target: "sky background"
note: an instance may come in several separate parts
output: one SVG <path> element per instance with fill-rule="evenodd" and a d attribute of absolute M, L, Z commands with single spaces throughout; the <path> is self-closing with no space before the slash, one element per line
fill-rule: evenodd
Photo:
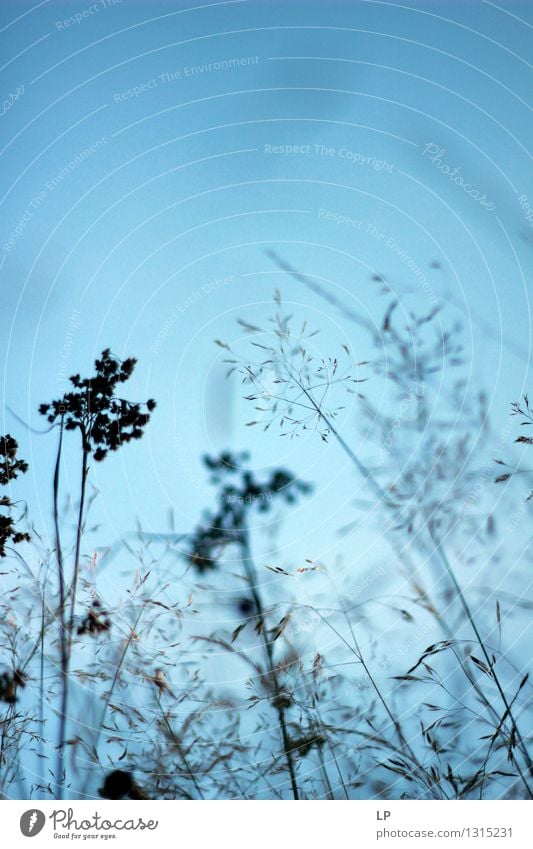
<path fill-rule="evenodd" d="M 225 381 L 224 353 L 213 340 L 246 345 L 237 317 L 264 324 L 276 287 L 297 317 L 321 329 L 317 351 L 334 356 L 345 341 L 361 360 L 372 358 L 369 337 L 276 267 L 265 251 L 273 248 L 300 271 L 314 275 L 379 328 L 388 301 L 371 277 L 383 274 L 401 301 L 401 311 L 428 312 L 437 300 L 446 306 L 437 322 L 442 329 L 461 319 L 467 360 L 465 398 L 485 387 L 495 434 L 485 448 L 489 459 L 508 420 L 509 404 L 528 388 L 531 332 L 529 298 L 533 235 L 524 202 L 533 203 L 530 139 L 532 134 L 530 51 L 533 9 L 529 3 L 231 2 L 203 4 L 142 2 L 3 3 L 0 12 L 3 65 L 1 262 L 2 429 L 15 434 L 32 471 L 14 492 L 28 501 L 36 526 L 50 529 L 50 498 L 55 438 L 24 428 L 11 411 L 35 429 L 44 429 L 36 407 L 63 394 L 69 373 L 87 373 L 102 348 L 140 360 L 127 397 L 159 401 L 145 437 L 91 470 L 91 479 L 101 493 L 92 515 L 101 524 L 100 545 L 140 526 L 149 534 L 168 530 L 167 513 L 172 509 L 176 531 L 190 530 L 210 497 L 199 457 L 226 448 L 251 450 L 257 471 L 282 464 L 316 485 L 316 495 L 290 513 L 282 557 L 333 558 L 338 550 L 338 528 L 353 518 L 353 499 L 362 489 L 335 443 L 323 444 L 313 434 L 302 440 L 260 439 L 244 425 L 251 417 L 238 380 Z M 64 494 L 76 492 L 78 470 L 73 441 L 65 466 Z M 357 403 L 344 412 L 345 434 L 361 441 Z M 379 562 L 381 541 L 374 536 L 363 543 L 373 549 L 360 570 Z M 368 391 L 383 412 L 387 403 L 377 380 Z M 451 180 L 445 169 L 460 175 L 476 197 Z M 300 146 L 294 153 L 272 152 L 271 146 Z M 215 65 L 237 59 L 238 68 Z M 341 215 L 360 223 L 338 223 Z"/>
<path fill-rule="evenodd" d="M 352 598 L 405 591 L 381 513 L 335 441 L 324 442 L 313 432 L 293 440 L 245 426 L 255 416 L 237 375 L 227 381 L 223 339 L 245 359 L 256 355 L 238 318 L 267 326 L 277 288 L 295 321 L 321 330 L 309 343 L 316 356 L 338 356 L 347 344 L 356 360 L 369 360 L 363 391 L 380 416 L 398 416 L 398 400 L 376 365 L 386 354 L 382 315 L 395 297 L 398 326 L 442 306 L 427 333 L 438 341 L 447 330 L 464 347 L 464 366 L 438 372 L 426 397 L 432 411 L 427 430 L 446 412 L 448 437 L 483 435 L 474 463 L 472 514 L 501 499 L 502 536 L 486 547 L 476 531 L 451 547 L 454 563 L 476 608 L 494 630 L 494 592 L 524 594 L 529 578 L 531 502 L 523 506 L 527 480 L 493 488 L 494 456 L 509 457 L 519 422 L 509 420 L 510 404 L 530 388 L 531 330 L 530 285 L 533 259 L 532 66 L 533 2 L 261 2 L 238 0 L 218 2 L 2 2 L 0 9 L 2 103 L 0 108 L 1 432 L 14 434 L 31 471 L 12 486 L 11 496 L 27 508 L 44 544 L 52 547 L 52 479 L 57 439 L 37 412 L 39 404 L 62 396 L 70 374 L 89 375 L 102 348 L 139 361 L 125 397 L 158 402 L 143 440 L 126 445 L 90 470 L 90 483 L 99 491 L 88 524 L 99 529 L 83 541 L 85 555 L 142 530 L 148 539 L 170 531 L 190 532 L 213 497 L 200 457 L 225 450 L 249 450 L 258 476 L 280 465 L 314 485 L 314 493 L 289 509 L 255 518 L 257 563 L 295 568 L 311 559 L 344 576 Z M 380 460 L 380 439 L 361 399 L 340 394 L 340 432 L 368 463 Z M 365 640 L 401 673 L 415 649 L 405 641 L 405 622 L 385 611 Z M 225 572 L 217 585 L 219 606 L 198 604 L 205 631 L 235 617 L 243 580 Z M 323 286 L 372 326 L 378 341 L 276 265 L 268 250 Z M 108 602 L 130 585 L 131 563 L 122 551 L 98 582 Z M 65 448 L 61 501 L 77 499 L 80 460 L 77 433 Z M 390 458 L 406 466 L 420 455 L 432 477 L 432 457 L 423 458 L 423 435 L 395 443 Z M 203 670 L 208 681 L 237 681 L 244 673 L 215 657 Z M 513 658 L 528 647 L 525 623 L 516 620 L 505 645 Z M 491 429 L 472 424 L 468 410 L 484 390 Z M 300 600 L 331 590 L 326 576 L 294 591 Z M 315 625 L 300 630 L 303 656 L 312 658 Z M 463 377 L 456 408 L 450 408 L 448 391 L 457 375 Z M 187 645 L 179 658 L 195 664 L 205 648 Z M 283 602 L 285 587 L 263 569 L 275 597 Z M 434 637 L 416 624 L 419 651 Z M 182 604 L 188 593 L 181 583 L 168 591 Z M 356 518 L 358 523 L 348 542 L 338 531 Z M 326 652 L 336 641 L 329 631 L 319 647 Z M 38 549 L 28 545 L 26 556 L 38 559 Z"/>

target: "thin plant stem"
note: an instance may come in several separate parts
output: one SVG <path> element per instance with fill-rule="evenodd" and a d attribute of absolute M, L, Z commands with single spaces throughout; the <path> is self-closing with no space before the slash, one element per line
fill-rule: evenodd
<path fill-rule="evenodd" d="M 63 762 L 66 733 L 66 717 L 68 701 L 68 650 L 65 617 L 66 609 L 64 565 L 59 524 L 59 508 L 58 504 L 59 494 L 60 467 L 62 454 L 64 419 L 62 414 L 59 427 L 59 437 L 53 481 L 53 509 L 59 589 L 59 608 L 60 646 L 61 680 L 61 699 L 59 725 L 56 780 L 58 784 L 58 800 L 63 799 L 63 788 L 65 779 Z"/>
<path fill-rule="evenodd" d="M 411 760 L 420 771 L 422 777 L 425 777 L 425 770 L 408 742 L 404 734 L 400 724 L 394 715 L 362 654 L 353 630 L 351 623 L 347 617 L 349 627 L 354 641 L 352 646 L 317 608 L 312 607 L 312 609 L 322 620 L 342 641 L 356 657 L 361 664 L 368 678 L 392 725 L 395 730 L 402 750 L 405 751 Z"/>
<path fill-rule="evenodd" d="M 65 630 L 66 598 L 62 556 L 61 554 L 60 602 L 62 630 L 63 637 L 62 646 L 62 677 L 63 681 L 60 722 L 60 739 L 58 753 L 58 757 L 63 761 L 66 734 L 69 688 L 68 681 L 72 648 L 76 593 L 79 571 L 79 561 L 81 545 L 87 476 L 88 469 L 87 464 L 88 453 L 86 449 L 84 440 L 80 492 L 80 499 L 78 515 L 74 560 L 73 580 L 69 591 L 71 595 L 70 611 L 67 631 Z M 60 457 L 59 450 L 54 479 L 54 515 L 56 526 L 56 540 L 59 539 L 57 500 L 57 495 L 59 487 Z M 63 428 L 61 423 L 61 440 L 62 438 Z M 58 547 L 58 560 L 60 548 Z"/>
<path fill-rule="evenodd" d="M 108 709 L 122 668 L 125 660 L 126 655 L 136 633 L 141 618 L 144 611 L 144 606 L 142 606 L 129 635 L 126 641 L 119 660 L 116 666 L 110 689 L 107 694 L 104 703 L 93 746 L 93 750 L 98 758 L 98 747 L 106 715 Z"/>
<path fill-rule="evenodd" d="M 506 710 L 505 715 L 509 716 L 530 775 L 533 775 L 533 764 L 509 706 L 507 698 L 492 664 L 470 609 L 441 542 L 436 540 L 432 527 L 427 523 L 429 533 L 437 553 L 454 588 L 495 681 L 499 693 Z M 268 251 L 268 255 L 281 269 L 299 281 L 303 283 L 341 311 L 348 318 L 368 330 L 375 341 L 376 337 L 370 324 L 363 320 L 354 310 L 350 309 L 307 275 L 297 271 L 273 251 Z M 367 467 L 363 464 L 334 427 L 301 382 L 295 380 L 297 384 L 306 396 L 315 410 L 322 418 L 343 449 L 380 499 L 387 501 L 386 494 Z M 475 681 L 471 677 L 462 660 L 454 650 L 454 652 L 468 680 L 482 699 L 488 710 L 499 719 L 499 716 Z M 524 780 L 529 796 L 533 799 L 533 794 L 526 780 Z M 445 630 L 449 630 L 438 615 L 438 620 Z"/>
<path fill-rule="evenodd" d="M 88 469 L 88 453 L 85 442 L 85 436 L 82 432 L 82 437 L 84 442 L 80 486 L 80 496 L 76 534 L 76 538 L 73 577 L 71 589 L 70 617 L 69 618 L 69 656 L 72 645 L 72 640 L 76 598 L 79 573 L 79 565 L 84 512 Z"/>
<path fill-rule="evenodd" d="M 499 678 L 494 668 L 470 608 L 457 578 L 442 545 L 435 532 L 433 523 L 426 522 L 429 534 L 438 555 L 452 584 L 474 633 L 477 641 L 484 656 L 515 733 L 519 746 L 528 768 L 529 774 L 533 774 L 532 763 Z M 385 492 L 371 472 L 360 460 L 340 434 L 304 385 L 291 374 L 291 377 L 306 396 L 331 433 L 358 470 L 364 477 L 380 500 L 388 500 Z M 533 799 L 533 793 L 527 780 L 522 776 L 529 797 Z"/>
<path fill-rule="evenodd" d="M 173 743 L 184 765 L 188 775 L 192 781 L 200 799 L 204 800 L 205 798 L 197 779 L 189 764 L 187 756 L 178 738 L 173 729 L 161 704 L 161 696 L 159 692 L 158 697 L 158 701 L 162 716 Z"/>
<path fill-rule="evenodd" d="M 490 673 L 505 707 L 506 714 L 508 715 L 517 738 L 518 743 L 527 765 L 529 774 L 533 775 L 533 766 L 529 754 L 519 730 L 509 702 L 507 698 L 486 647 L 479 631 L 472 612 L 441 542 L 435 530 L 433 522 L 428 520 L 427 524 L 430 536 L 452 583 L 479 645 Z M 525 782 L 529 795 L 533 800 L 533 794 L 527 782 Z"/>
<path fill-rule="evenodd" d="M 379 500 L 389 506 L 386 493 L 379 484 L 370 470 L 362 462 L 327 417 L 306 388 L 291 375 L 291 377 L 308 398 L 316 411 L 321 417 L 334 437 L 355 466 L 368 483 Z M 470 684 L 482 700 L 487 710 L 499 721 L 499 715 L 475 680 L 474 680 L 459 654 L 452 648 L 453 653 Z M 435 611 L 436 618 L 447 637 L 453 636 L 450 628 L 440 615 Z M 529 754 L 521 748 L 529 768 L 531 772 Z M 438 555 L 442 562 L 444 551 L 441 545 L 440 550 L 435 546 Z M 452 577 L 449 570 L 449 562 L 446 557 L 444 564 L 449 577 Z M 456 591 L 459 587 L 457 579 L 452 582 Z M 479 633 L 475 628 L 476 639 L 480 640 Z M 526 781 L 527 792 L 531 795 L 531 791 Z M 460 600 L 465 597 L 461 593 L 457 594 Z M 515 727 L 519 740 L 523 742 L 521 737 Z M 402 555 L 397 551 L 398 556 Z"/>
<path fill-rule="evenodd" d="M 281 731 L 284 751 L 290 778 L 292 793 L 295 800 L 299 800 L 300 796 L 296 779 L 296 773 L 285 716 L 285 709 L 280 698 L 282 694 L 274 660 L 272 644 L 269 640 L 267 634 L 264 608 L 260 594 L 257 587 L 257 577 L 251 554 L 248 531 L 243 528 L 241 536 L 241 543 L 243 555 L 242 560 L 244 569 L 247 577 L 260 626 L 260 630 L 267 660 L 269 672 L 275 696 L 275 708 L 278 715 Z"/>
<path fill-rule="evenodd" d="M 46 609 L 45 602 L 46 576 L 45 578 L 42 596 L 41 613 L 41 628 L 40 651 L 40 668 L 39 691 L 39 714 L 40 742 L 39 747 L 41 764 L 43 764 L 43 740 L 44 718 L 44 670 L 45 652 L 44 647 L 45 625 L 45 617 Z M 41 784 L 44 784 L 44 765 L 41 774 Z"/>
<path fill-rule="evenodd" d="M 327 770 L 323 753 L 321 749 L 319 749 L 318 755 L 321 771 L 323 776 L 324 782 L 327 792 L 327 796 L 329 800 L 334 800 L 334 795 L 332 786 L 329 777 Z"/>
<path fill-rule="evenodd" d="M 346 786 L 330 736 L 326 725 L 322 717 L 317 701 L 313 696 L 311 690 L 312 707 L 307 706 L 299 702 L 300 707 L 309 714 L 317 718 L 322 732 L 325 738 L 336 768 L 337 774 L 346 799 L 349 800 L 349 795 Z M 323 753 L 319 748 L 319 757 L 321 764 L 324 762 Z M 325 763 L 324 766 L 328 780 L 327 784 L 330 788 L 331 786 Z"/>
<path fill-rule="evenodd" d="M 0 766 L 2 765 L 5 759 L 6 740 L 7 740 L 8 729 L 14 716 L 15 710 L 14 704 L 10 704 L 5 718 L 2 724 L 2 733 L 0 739 Z M 2 779 L 2 786 L 4 785 L 4 781 L 7 780 L 8 774 L 7 769 Z"/>

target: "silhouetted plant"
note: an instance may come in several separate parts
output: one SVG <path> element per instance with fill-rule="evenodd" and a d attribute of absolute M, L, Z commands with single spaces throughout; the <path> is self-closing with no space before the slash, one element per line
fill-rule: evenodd
<path fill-rule="evenodd" d="M 136 782 L 133 776 L 129 771 L 121 770 L 114 770 L 105 777 L 104 784 L 98 791 L 100 796 L 105 799 L 116 800 L 127 798 L 135 800 L 146 800 L 148 797 Z"/>
<path fill-rule="evenodd" d="M 344 384 L 349 391 L 354 392 L 349 382 L 360 382 L 351 376 L 350 366 L 339 376 L 337 358 L 321 359 L 318 371 L 315 358 L 308 352 L 306 339 L 310 337 L 305 327 L 294 334 L 291 329 L 291 317 L 282 313 L 280 296 L 277 292 L 274 299 L 277 307 L 270 332 L 242 320 L 238 321 L 254 338 L 253 346 L 264 351 L 263 359 L 250 365 L 249 360 L 237 356 L 229 345 L 221 343 L 232 355 L 229 374 L 238 370 L 244 383 L 251 383 L 256 391 L 251 395 L 244 396 L 246 400 L 262 404 L 257 409 L 270 415 L 265 431 L 276 418 L 282 427 L 288 422 L 292 435 L 313 426 L 324 440 L 333 437 L 367 483 L 381 504 L 389 510 L 399 527 L 410 529 L 414 517 L 408 514 L 415 506 L 422 520 L 421 531 L 427 532 L 432 551 L 438 558 L 469 623 L 482 656 L 482 663 L 495 686 L 504 708 L 503 716 L 497 718 L 498 734 L 503 733 L 507 722 L 510 728 L 509 736 L 521 753 L 526 766 L 526 775 L 517 763 L 517 770 L 531 799 L 533 795 L 527 774 L 533 775 L 533 767 L 526 743 L 518 727 L 512 702 L 505 691 L 490 648 L 486 643 L 443 544 L 439 519 L 434 505 L 423 504 L 421 509 L 416 505 L 421 487 L 414 485 L 412 495 L 407 494 L 407 505 L 398 498 L 393 486 L 381 483 L 376 474 L 345 439 L 334 422 L 339 408 L 331 405 L 328 396 L 334 384 Z M 410 357 L 408 341 L 391 328 L 394 303 L 388 307 L 382 329 L 400 349 L 400 358 L 393 364 L 394 382 L 402 382 L 404 372 L 411 382 L 417 383 L 437 368 L 439 347 L 428 347 L 427 358 L 421 357 L 420 364 L 416 365 L 417 349 Z M 460 362 L 460 347 L 445 333 L 440 348 L 454 361 Z M 421 319 L 412 318 L 416 333 L 437 315 L 433 311 Z M 407 745 L 401 728 L 390 713 L 401 743 L 411 757 L 414 752 Z M 265 371 L 275 369 L 274 387 L 264 382 Z M 290 273 L 295 274 L 289 266 L 281 266 Z M 349 349 L 344 347 L 345 353 L 349 356 Z M 259 424 L 253 420 L 249 425 Z"/>
<path fill-rule="evenodd" d="M 0 700 L 9 704 L 14 704 L 17 700 L 17 691 L 18 687 L 24 688 L 26 685 L 26 675 L 18 668 L 11 672 L 3 672 L 0 676 Z"/>
<path fill-rule="evenodd" d="M 294 504 L 298 496 L 308 494 L 311 490 L 310 485 L 297 479 L 286 470 L 280 469 L 273 471 L 265 481 L 259 481 L 252 472 L 242 467 L 249 457 L 246 453 L 236 454 L 224 453 L 217 457 L 204 456 L 204 462 L 211 475 L 211 482 L 220 485 L 217 497 L 218 506 L 216 510 L 207 514 L 188 542 L 187 557 L 196 570 L 201 573 L 216 568 L 226 546 L 234 544 L 242 545 L 247 535 L 247 521 L 249 512 L 254 509 L 266 514 L 271 508 L 274 500 L 284 501 L 288 504 Z"/>
<path fill-rule="evenodd" d="M 91 606 L 77 629 L 77 635 L 83 635 L 88 634 L 93 636 L 97 636 L 110 630 L 111 626 L 111 620 L 107 610 L 103 609 L 99 599 L 95 598 L 92 602 Z"/>
<path fill-rule="evenodd" d="M 6 486 L 19 475 L 27 471 L 28 465 L 24 460 L 17 458 L 18 443 L 9 435 L 0 436 L 0 486 Z M 30 539 L 29 534 L 16 529 L 14 519 L 10 516 L 0 512 L 0 557 L 4 557 L 6 553 L 5 545 L 9 541 L 16 544 Z M 14 506 L 9 496 L 3 494 L 0 498 L 0 507 L 10 509 Z"/>
<path fill-rule="evenodd" d="M 82 379 L 78 373 L 69 378 L 73 389 L 65 393 L 62 398 L 40 405 L 39 411 L 52 425 L 59 424 L 59 440 L 54 479 L 54 515 L 59 578 L 60 606 L 60 647 L 63 685 L 58 753 L 60 771 L 64 745 L 68 702 L 68 677 L 71 652 L 79 570 L 80 551 L 84 514 L 89 455 L 99 462 L 103 460 L 109 451 L 116 451 L 124 443 L 141 438 L 156 403 L 152 398 L 145 403 L 131 402 L 116 395 L 117 388 L 131 377 L 137 361 L 134 357 L 121 360 L 113 355 L 109 349 L 105 349 L 95 363 L 95 376 Z M 73 575 L 70 590 L 66 591 L 62 549 L 59 528 L 58 505 L 59 476 L 64 431 L 80 431 L 82 446 L 82 459 L 79 502 L 74 559 Z M 65 606 L 70 594 L 70 613 L 67 621 L 65 618 Z"/>
<path fill-rule="evenodd" d="M 294 746 L 289 735 L 286 713 L 292 702 L 284 697 L 274 656 L 274 643 L 283 633 L 290 617 L 286 615 L 274 628 L 269 629 L 264 605 L 252 556 L 249 526 L 249 514 L 255 509 L 268 513 L 274 500 L 284 501 L 288 504 L 294 504 L 299 496 L 310 493 L 312 487 L 283 468 L 272 471 L 265 481 L 258 480 L 251 471 L 242 467 L 249 458 L 247 453 L 233 454 L 226 452 L 217 457 L 204 456 L 204 463 L 212 474 L 212 482 L 219 487 L 217 499 L 218 508 L 205 516 L 204 520 L 191 537 L 185 556 L 198 572 L 202 573 L 216 568 L 227 546 L 237 546 L 250 593 L 253 613 L 256 620 L 255 629 L 263 643 L 268 674 L 266 678 L 271 689 L 271 702 L 278 715 L 283 745 L 283 751 L 289 774 L 293 797 L 299 799 L 294 758 Z M 234 631 L 234 640 L 246 625 L 246 621 Z"/>
<path fill-rule="evenodd" d="M 382 483 L 381 474 L 388 471 L 383 465 L 371 470 L 337 433 L 337 440 L 384 505 L 394 516 L 394 530 L 404 529 L 420 543 L 424 529 L 428 531 L 432 550 L 440 562 L 471 626 L 484 659 L 480 664 L 488 669 L 505 709 L 502 718 L 494 706 L 494 697 L 486 694 L 452 640 L 449 644 L 461 670 L 495 724 L 499 744 L 520 749 L 529 773 L 533 775 L 531 760 L 525 742 L 516 724 L 512 700 L 507 697 L 486 645 L 443 545 L 442 537 L 464 520 L 463 510 L 465 499 L 472 491 L 471 479 L 479 473 L 469 468 L 476 449 L 487 438 L 487 412 L 485 395 L 481 391 L 473 403 L 463 397 L 464 381 L 456 378 L 449 391 L 442 380 L 443 368 L 461 366 L 464 361 L 459 333 L 462 326 L 455 321 L 450 328 L 439 327 L 436 334 L 433 327 L 440 308 L 436 306 L 421 316 L 409 311 L 405 325 L 398 326 L 398 296 L 380 275 L 373 275 L 372 280 L 382 285 L 381 293 L 390 299 L 378 335 L 374 326 L 309 276 L 299 272 L 271 251 L 271 257 L 279 267 L 333 305 L 347 318 L 367 331 L 377 352 L 370 365 L 392 383 L 401 399 L 411 401 L 416 413 L 412 423 L 404 421 L 402 413 L 386 417 L 364 397 L 362 407 L 372 424 L 371 435 L 382 436 L 382 447 L 400 424 L 413 432 L 416 447 L 403 445 L 403 455 L 412 458 L 406 465 L 399 448 L 400 473 Z M 436 615 L 437 622 L 448 638 L 455 632 L 421 588 L 405 549 L 389 534 L 392 546 L 399 559 L 405 562 L 405 573 L 424 606 Z M 441 377 L 436 398 L 445 398 L 446 412 L 440 416 L 435 411 L 435 399 L 429 400 L 430 380 L 436 376 Z M 525 426 L 533 422 L 526 396 L 524 408 L 513 404 L 513 412 L 526 416 Z M 450 437 L 450 409 L 460 416 L 460 427 L 456 422 Z M 528 780 L 517 763 L 516 767 L 530 798 L 532 793 Z M 478 777 L 480 785 L 488 775 L 485 764 Z M 507 480 L 515 471 L 498 476 L 497 483 Z M 533 443 L 532 437 L 519 437 L 516 442 Z M 465 779 L 458 783 L 469 786 L 470 778 Z"/>
<path fill-rule="evenodd" d="M 522 416 L 521 427 L 530 428 L 533 426 L 533 410 L 530 406 L 528 394 L 525 394 L 521 402 L 512 402 L 511 407 L 511 415 Z M 496 459 L 495 462 L 509 470 L 498 475 L 495 479 L 495 483 L 503 483 L 507 481 L 516 474 L 531 474 L 531 469 L 524 469 L 509 464 L 500 459 Z M 533 445 L 533 437 L 528 435 L 520 435 L 513 440 L 518 444 L 527 445 Z M 526 501 L 530 501 L 533 497 L 533 491 L 532 489 L 526 498 Z"/>
<path fill-rule="evenodd" d="M 20 548 L 13 559 L 16 590 L 24 570 L 33 580 L 27 581 L 28 615 L 35 607 L 35 592 L 41 593 L 41 632 L 36 640 L 18 625 L 26 612 L 8 590 L 2 608 L 0 649 L 8 658 L 0 673 L 0 758 L 2 787 L 16 780 L 24 790 L 21 765 L 32 752 L 42 761 L 42 781 L 30 789 L 57 795 L 48 777 L 44 709 L 34 717 L 26 680 L 35 681 L 35 660 L 41 656 L 41 705 L 54 703 L 58 678 L 43 671 L 57 641 L 48 639 L 47 626 L 59 621 L 61 633 L 60 752 L 66 751 L 54 776 L 61 792 L 115 799 L 286 796 L 289 783 L 294 798 L 356 796 L 361 792 L 387 798 L 481 798 L 491 782 L 512 797 L 529 790 L 527 741 L 515 727 L 526 722 L 524 703 L 530 684 L 492 637 L 503 621 L 500 604 L 487 638 L 462 639 L 451 613 L 416 589 L 414 597 L 377 595 L 359 598 L 360 588 L 342 598 L 334 584 L 341 570 L 298 557 L 297 566 L 265 566 L 289 589 L 276 599 L 277 581 L 262 582 L 253 557 L 255 519 L 282 505 L 289 509 L 312 489 L 284 468 L 261 473 L 250 470 L 247 454 L 227 453 L 203 459 L 216 490 L 216 501 L 191 534 L 172 534 L 162 556 L 159 547 L 165 535 L 136 551 L 124 544 L 138 569 L 125 601 L 112 605 L 87 583 L 88 596 L 76 600 L 76 584 L 85 519 L 85 489 L 90 458 L 100 461 L 123 443 L 140 437 L 155 403 L 133 404 L 115 396 L 132 371 L 131 360 L 121 363 L 104 350 L 92 379 L 71 378 L 72 391 L 41 409 L 60 436 L 53 487 L 57 558 L 60 581 L 59 604 L 48 605 L 47 563 L 53 556 L 32 528 L 37 565 L 29 569 Z M 439 346 L 423 342 L 434 335 L 434 311 L 399 330 L 400 310 L 389 305 L 377 337 L 383 351 L 367 367 L 385 376 L 393 401 L 411 392 L 411 412 L 375 467 L 338 424 L 337 388 L 357 393 L 357 366 L 348 350 L 331 359 L 309 354 L 307 327 L 294 333 L 278 299 L 272 340 L 259 339 L 260 363 L 241 362 L 243 379 L 260 414 L 250 424 L 269 426 L 277 418 L 282 433 L 295 436 L 314 429 L 322 440 L 337 442 L 365 477 L 398 531 L 411 531 L 398 544 L 423 542 L 417 553 L 433 556 L 441 577 L 452 532 L 467 521 L 460 513 L 473 476 L 471 450 L 482 409 L 455 409 L 449 382 L 441 381 L 442 415 L 433 406 L 427 375 L 438 381 Z M 234 571 L 237 562 L 245 580 L 232 594 L 230 630 L 191 637 L 240 660 L 252 673 L 243 686 L 243 696 L 204 685 L 197 661 L 198 651 L 188 647 L 185 616 L 194 623 L 203 594 Z M 65 578 L 59 526 L 58 496 L 64 432 L 80 430 L 83 467 L 73 572 Z M 390 671 L 405 653 L 378 639 L 374 630 L 362 636 L 374 608 L 396 613 L 416 631 L 399 675 L 381 681 L 375 671 Z M 358 407 L 372 422 L 371 438 L 380 446 L 395 420 L 360 397 Z M 65 739 L 68 686 L 76 679 L 88 685 L 75 704 L 83 718 Z M 426 639 L 419 626 L 429 610 L 438 622 L 456 632 L 442 640 Z M 470 687 L 458 697 L 448 675 L 455 655 Z M 11 436 L 4 438 L 4 458 L 8 452 L 11 478 L 22 471 Z M 96 721 L 87 727 L 81 699 L 99 700 Z M 533 424 L 527 396 L 513 411 L 523 416 L 523 426 Z M 458 629 L 474 626 L 480 612 L 473 608 Z M 290 587 L 296 586 L 312 603 L 298 604 Z M 446 341 L 447 358 L 458 355 L 456 339 Z M 188 568 L 177 578 L 176 558 L 183 554 Z M 333 643 L 312 645 L 328 628 Z M 396 534 L 384 520 L 379 529 L 388 539 Z M 96 792 L 94 768 L 105 770 Z M 299 613 L 314 616 L 299 629 Z M 188 597 L 183 604 L 176 599 L 176 586 Z M 330 581 L 340 604 L 331 606 Z M 533 443 L 528 434 L 515 440 L 527 446 Z M 406 441 L 417 444 L 417 452 L 405 451 Z M 509 705 L 502 713 L 496 694 Z M 250 334 L 260 331 L 241 321 Z M 113 641 L 104 639 L 113 625 Z M 164 557 L 172 561 L 165 575 Z M 27 735 L 31 748 L 19 743 Z"/>
<path fill-rule="evenodd" d="M 66 430 L 79 430 L 81 434 L 83 451 L 88 454 L 92 452 L 95 460 L 100 461 L 104 459 L 108 450 L 115 451 L 124 443 L 134 439 L 140 439 L 150 418 L 150 413 L 157 404 L 152 398 L 144 404 L 130 402 L 115 395 L 118 384 L 126 382 L 132 375 L 137 361 L 133 357 L 122 361 L 112 355 L 110 349 L 105 349 L 95 363 L 96 373 L 94 377 L 82 379 L 78 373 L 69 378 L 74 388 L 60 399 L 40 406 L 38 411 L 52 423 L 61 422 Z M 144 406 L 148 412 L 141 412 Z"/>

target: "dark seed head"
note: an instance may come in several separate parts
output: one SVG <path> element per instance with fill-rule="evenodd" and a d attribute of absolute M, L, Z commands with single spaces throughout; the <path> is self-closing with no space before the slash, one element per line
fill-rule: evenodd
<path fill-rule="evenodd" d="M 119 770 L 115 770 L 107 775 L 103 785 L 98 791 L 100 796 L 107 799 L 118 800 L 123 798 L 131 793 L 134 783 L 130 772 Z"/>
<path fill-rule="evenodd" d="M 254 607 L 253 603 L 250 599 L 246 598 L 241 598 L 238 602 L 238 609 L 240 614 L 244 616 L 248 616 L 252 615 L 254 611 Z"/>

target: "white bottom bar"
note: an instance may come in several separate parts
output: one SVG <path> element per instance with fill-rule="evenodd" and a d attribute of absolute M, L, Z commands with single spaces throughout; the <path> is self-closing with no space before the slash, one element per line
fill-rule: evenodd
<path fill-rule="evenodd" d="M 1 844 L 6 847 L 32 846 L 36 848 L 76 844 L 81 845 L 129 847 L 185 847 L 193 849 L 279 849 L 320 849 L 386 847 L 431 849 L 441 847 L 509 847 L 525 849 L 533 846 L 532 829 L 527 817 L 533 812 L 528 801 L 469 801 L 457 802 L 435 801 L 378 802 L 370 801 L 337 802 L 317 801 L 293 802 L 265 801 L 171 801 L 115 802 L 94 800 L 78 802 L 39 802 L 33 807 L 28 801 L 4 801 L 1 805 Z"/>

